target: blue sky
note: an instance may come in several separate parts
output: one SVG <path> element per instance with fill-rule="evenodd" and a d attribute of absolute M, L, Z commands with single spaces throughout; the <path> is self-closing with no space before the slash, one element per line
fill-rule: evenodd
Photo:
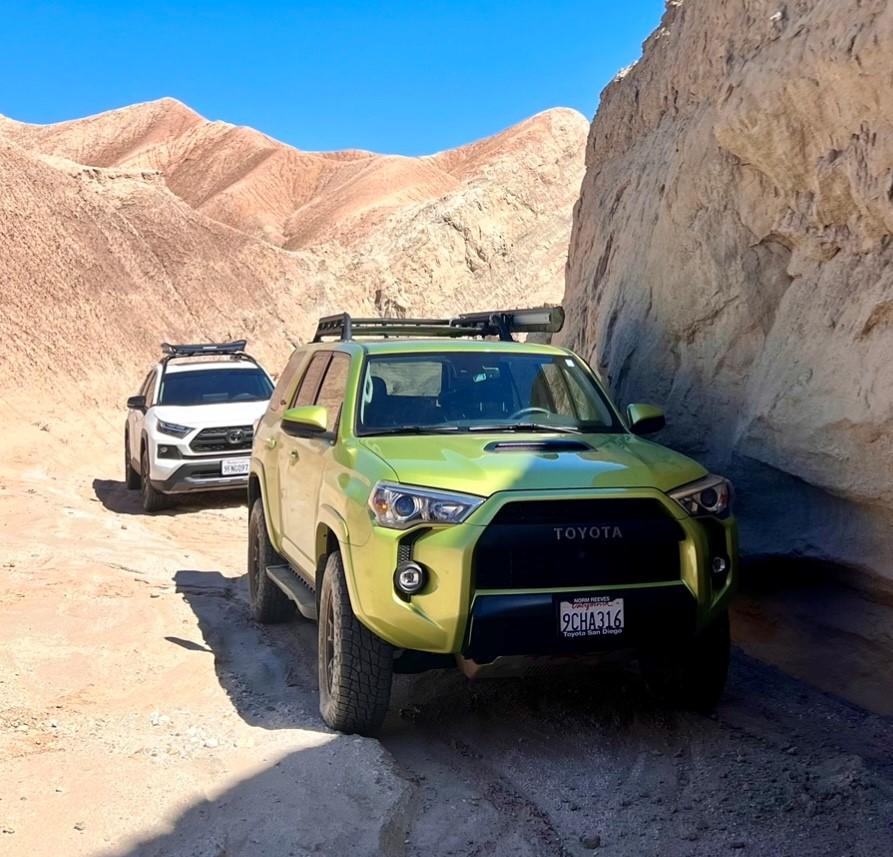
<path fill-rule="evenodd" d="M 571 106 L 592 117 L 600 91 L 617 70 L 639 57 L 642 42 L 660 20 L 664 0 L 572 0 L 500 2 L 493 0 L 436 2 L 206 2 L 79 0 L 36 2 L 6 1 L 0 9 L 4 44 L 0 57 L 0 113 L 26 122 L 55 122 L 164 96 L 175 96 L 209 118 L 249 125 L 305 150 L 360 148 L 413 155 L 432 152 L 486 136 L 550 106 Z"/>

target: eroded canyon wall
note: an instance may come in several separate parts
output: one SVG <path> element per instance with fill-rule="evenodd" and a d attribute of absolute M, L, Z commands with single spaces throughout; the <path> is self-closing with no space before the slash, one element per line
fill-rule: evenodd
<path fill-rule="evenodd" d="M 565 302 L 570 323 L 562 338 L 597 364 L 623 404 L 643 400 L 664 404 L 669 425 L 661 439 L 732 475 L 738 486 L 745 549 L 751 553 L 792 553 L 841 561 L 893 578 L 893 4 L 888 0 L 670 0 L 661 25 L 646 42 L 642 59 L 607 86 L 589 135 L 586 172 L 572 232 Z"/>

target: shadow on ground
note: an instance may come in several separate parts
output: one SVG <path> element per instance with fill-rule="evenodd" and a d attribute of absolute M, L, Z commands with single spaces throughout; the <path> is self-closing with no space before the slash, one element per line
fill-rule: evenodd
<path fill-rule="evenodd" d="M 170 831 L 142 841 L 126 851 L 113 852 L 121 857 L 294 857 L 317 855 L 372 857 L 403 854 L 413 787 L 398 775 L 377 742 L 337 735 L 297 736 L 281 759 L 257 774 L 241 780 L 219 796 L 197 802 L 176 819 Z"/>
<path fill-rule="evenodd" d="M 180 569 L 174 576 L 176 591 L 184 597 L 197 618 L 206 649 L 213 653 L 216 676 L 238 714 L 249 724 L 269 729 L 300 728 L 326 730 L 318 713 L 317 656 L 317 626 L 295 612 L 292 620 L 278 625 L 259 626 L 249 618 L 246 579 L 228 577 L 215 570 Z M 518 678 L 494 678 L 469 681 L 458 669 L 434 670 L 419 675 L 395 675 L 390 715 L 384 727 L 384 737 L 431 725 L 436 730 L 443 721 L 468 716 L 485 720 L 508 720 L 523 712 L 525 716 L 551 715 L 560 718 L 597 720 L 621 728 L 635 720 L 674 717 L 649 694 L 634 666 L 622 664 L 595 667 L 585 664 L 556 667 L 546 660 Z M 185 645 L 179 638 L 167 638 L 173 645 Z"/>
<path fill-rule="evenodd" d="M 238 714 L 251 725 L 269 729 L 288 729 L 297 728 L 321 731 L 326 729 L 318 714 L 317 689 L 317 647 L 316 626 L 295 614 L 293 621 L 275 626 L 259 626 L 249 618 L 247 600 L 247 588 L 244 578 L 227 577 L 219 572 L 183 569 L 176 572 L 174 578 L 177 593 L 181 594 L 194 612 L 207 649 L 213 654 L 216 675 Z M 166 638 L 173 644 L 182 646 L 184 642 L 176 638 Z"/>
<path fill-rule="evenodd" d="M 781 854 L 892 853 L 887 810 L 893 806 L 893 724 L 819 692 L 736 650 L 728 691 L 715 716 L 709 718 L 665 708 L 650 697 L 634 668 L 541 670 L 521 679 L 467 680 L 455 670 L 396 677 L 391 709 L 380 743 L 327 731 L 317 713 L 316 626 L 299 618 L 279 626 L 257 627 L 248 617 L 245 582 L 214 571 L 178 570 L 175 585 L 194 611 L 221 684 L 239 715 L 249 724 L 273 731 L 261 749 L 267 758 L 285 749 L 279 762 L 186 810 L 168 832 L 127 852 L 128 857 L 249 855 L 442 854 L 512 857 L 579 854 L 582 835 L 597 829 L 605 854 L 708 856 L 741 852 Z M 867 846 L 849 850 L 856 836 Z"/>
<path fill-rule="evenodd" d="M 245 505 L 247 501 L 245 489 L 198 493 L 171 497 L 171 506 L 163 511 L 152 515 L 175 515 L 194 512 L 200 509 L 215 508 L 232 508 Z M 124 482 L 120 481 L 95 478 L 92 483 L 93 490 L 96 497 L 108 511 L 118 514 L 147 516 L 141 505 L 139 490 L 128 490 Z"/>
<path fill-rule="evenodd" d="M 733 637 L 745 651 L 827 692 L 832 693 L 877 714 L 893 717 L 893 677 L 889 665 L 893 659 L 893 594 L 861 572 L 825 562 L 803 559 L 766 558 L 748 561 L 743 568 L 740 594 L 733 607 Z"/>

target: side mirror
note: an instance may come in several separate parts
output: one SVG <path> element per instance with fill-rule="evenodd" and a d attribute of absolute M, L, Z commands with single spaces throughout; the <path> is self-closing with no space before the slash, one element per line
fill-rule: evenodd
<path fill-rule="evenodd" d="M 632 432 L 638 435 L 652 434 L 659 431 L 665 427 L 666 421 L 663 410 L 658 406 L 647 404 L 630 404 L 627 409 L 627 414 L 629 426 Z"/>
<path fill-rule="evenodd" d="M 284 412 L 281 421 L 281 427 L 284 432 L 292 436 L 304 436 L 323 433 L 327 430 L 327 408 L 320 406 L 308 405 L 290 408 Z"/>
<path fill-rule="evenodd" d="M 146 398 L 142 395 L 137 395 L 127 398 L 127 408 L 129 409 L 145 411 L 146 406 Z"/>

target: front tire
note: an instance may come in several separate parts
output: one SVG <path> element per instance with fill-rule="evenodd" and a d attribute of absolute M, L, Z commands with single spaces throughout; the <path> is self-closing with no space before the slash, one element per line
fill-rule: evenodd
<path fill-rule="evenodd" d="M 388 709 L 393 671 L 393 649 L 359 622 L 351 607 L 340 552 L 334 552 L 328 558 L 320 592 L 318 657 L 319 663 L 320 712 L 327 725 L 341 732 L 373 736 L 378 733 Z"/>
<path fill-rule="evenodd" d="M 641 668 L 647 683 L 656 694 L 674 704 L 708 714 L 716 707 L 723 693 L 727 678 L 730 655 L 730 632 L 728 611 L 723 611 L 721 615 L 681 649 L 673 653 L 657 655 L 653 653 L 645 655 L 640 660 Z"/>
<path fill-rule="evenodd" d="M 156 490 L 151 484 L 150 480 L 149 461 L 147 448 L 143 448 L 141 458 L 140 484 L 142 508 L 147 513 L 152 513 L 166 509 L 170 504 L 170 500 L 168 496 Z"/>
<path fill-rule="evenodd" d="M 141 486 L 141 477 L 139 472 L 133 468 L 130 456 L 130 449 L 129 434 L 125 431 L 124 450 L 124 463 L 125 483 L 128 490 L 138 490 Z"/>
<path fill-rule="evenodd" d="M 248 561 L 249 603 L 251 616 L 256 621 L 263 624 L 281 623 L 291 618 L 294 613 L 294 606 L 288 598 L 266 574 L 266 566 L 286 564 L 286 561 L 275 550 L 270 540 L 265 521 L 262 499 L 258 498 L 254 502 L 249 515 Z"/>

